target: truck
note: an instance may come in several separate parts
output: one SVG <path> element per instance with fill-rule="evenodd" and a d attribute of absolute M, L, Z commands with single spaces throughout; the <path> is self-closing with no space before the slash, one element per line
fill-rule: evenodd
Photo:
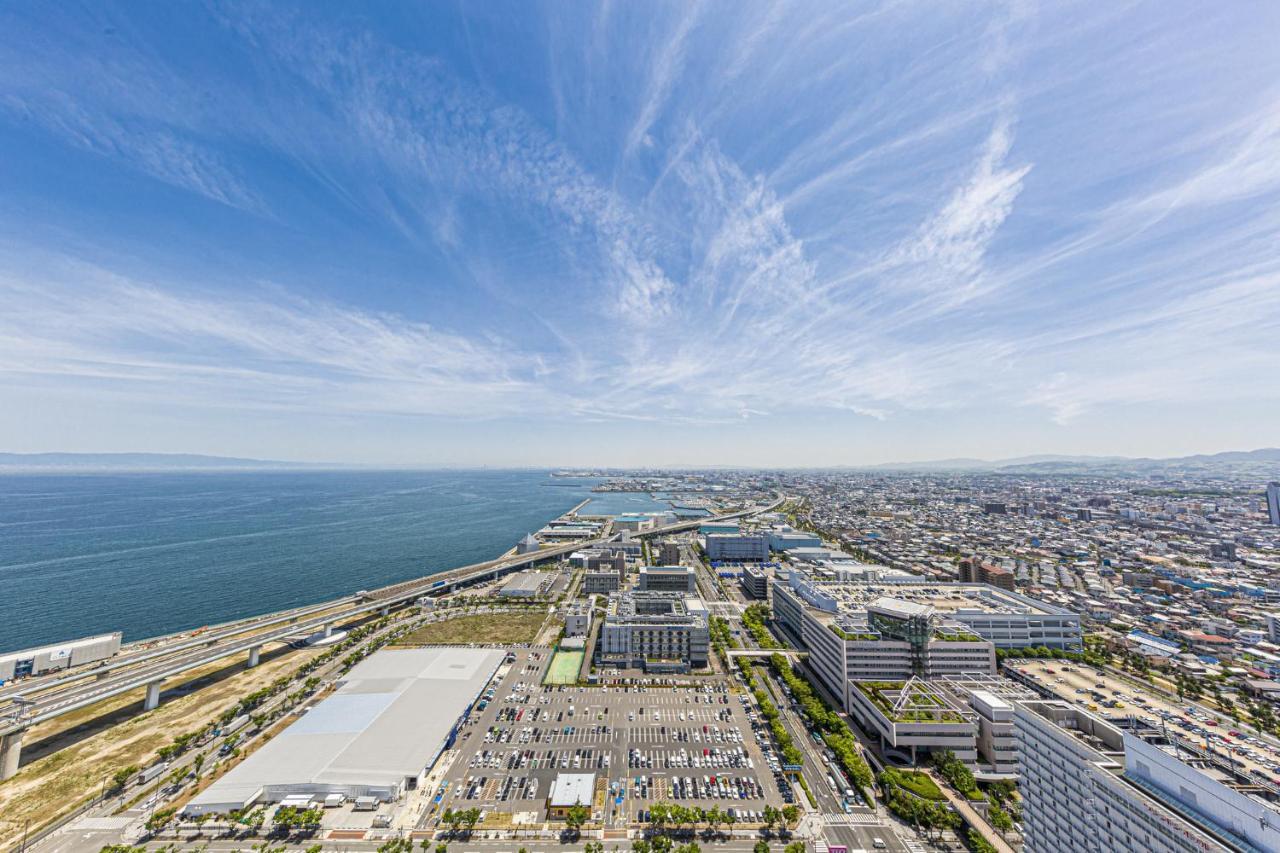
<path fill-rule="evenodd" d="M 359 796 L 354 799 L 353 808 L 354 811 L 377 811 L 380 802 L 377 797 L 369 796 Z"/>
<path fill-rule="evenodd" d="M 135 779 L 135 784 L 142 785 L 147 783 L 153 780 L 162 774 L 166 769 L 166 765 L 164 762 L 155 764 L 140 771 Z"/>

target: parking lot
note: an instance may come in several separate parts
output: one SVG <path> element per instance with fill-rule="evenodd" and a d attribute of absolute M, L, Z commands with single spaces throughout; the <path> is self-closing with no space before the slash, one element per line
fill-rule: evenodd
<path fill-rule="evenodd" d="M 617 829 L 645 820 L 649 806 L 662 801 L 733 811 L 738 826 L 756 824 L 764 807 L 795 800 L 769 749 L 767 731 L 741 696 L 717 680 L 695 687 L 590 687 L 542 685 L 542 674 L 551 656 L 544 650 L 522 650 L 485 705 L 459 732 L 451 762 L 418 826 L 434 826 L 446 809 L 480 808 L 485 814 L 483 828 L 539 826 L 546 820 L 546 799 L 558 773 L 596 773 L 593 820 Z"/>
<path fill-rule="evenodd" d="M 1061 661 L 1027 661 L 1007 661 L 1006 666 L 1037 685 L 1047 688 L 1061 698 L 1083 706 L 1105 718 L 1135 717 L 1157 727 L 1167 727 L 1170 733 L 1205 749 L 1219 754 L 1274 784 L 1280 785 L 1280 747 L 1237 724 L 1228 717 L 1191 702 L 1165 698 L 1130 682 L 1085 666 Z"/>

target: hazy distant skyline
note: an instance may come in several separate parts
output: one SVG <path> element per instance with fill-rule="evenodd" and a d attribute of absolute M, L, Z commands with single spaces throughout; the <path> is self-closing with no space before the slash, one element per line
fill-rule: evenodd
<path fill-rule="evenodd" d="M 0 8 L 0 451 L 183 452 L 303 461 L 451 465 L 833 465 L 1054 453 L 1166 457 L 1277 445 L 1280 418 L 1280 8 L 1272 4 L 1098 4 L 532 3 L 449 6 L 26 4 Z"/>

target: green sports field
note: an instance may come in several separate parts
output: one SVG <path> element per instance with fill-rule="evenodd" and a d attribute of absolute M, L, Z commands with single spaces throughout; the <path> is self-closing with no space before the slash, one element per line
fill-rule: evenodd
<path fill-rule="evenodd" d="M 584 651 L 578 650 L 561 650 L 556 652 L 549 666 L 544 683 L 553 685 L 564 684 L 572 684 L 577 682 L 580 670 L 584 657 Z"/>

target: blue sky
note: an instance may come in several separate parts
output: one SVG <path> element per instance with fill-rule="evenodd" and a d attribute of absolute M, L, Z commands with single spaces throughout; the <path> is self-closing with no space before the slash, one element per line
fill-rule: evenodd
<path fill-rule="evenodd" d="M 153 4 L 8 3 L 0 19 L 0 449 L 176 451 L 393 464 L 833 464 L 1049 452 L 1168 455 L 1280 444 L 1280 7 L 1273 3 L 689 3 Z"/>

